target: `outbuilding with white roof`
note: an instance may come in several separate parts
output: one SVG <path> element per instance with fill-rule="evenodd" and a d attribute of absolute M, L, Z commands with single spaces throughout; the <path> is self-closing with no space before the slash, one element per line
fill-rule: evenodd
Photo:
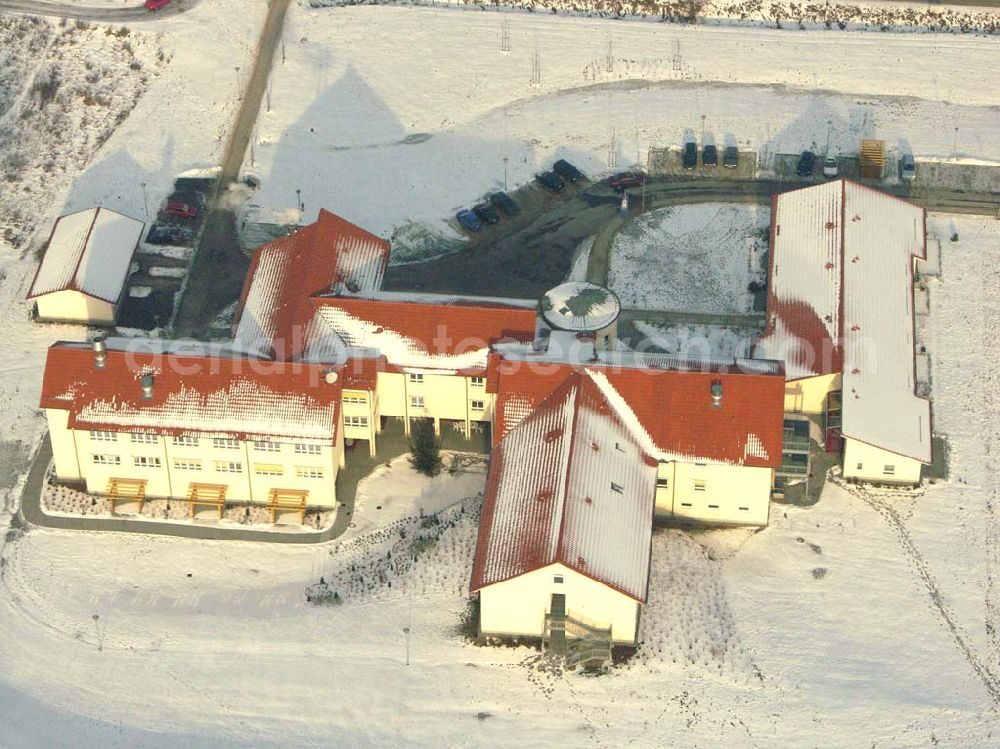
<path fill-rule="evenodd" d="M 114 324 L 130 272 L 133 257 L 144 228 L 145 223 L 105 208 L 92 208 L 60 217 L 55 224 L 44 255 L 27 298 L 34 301 L 38 320 L 108 325 Z"/>

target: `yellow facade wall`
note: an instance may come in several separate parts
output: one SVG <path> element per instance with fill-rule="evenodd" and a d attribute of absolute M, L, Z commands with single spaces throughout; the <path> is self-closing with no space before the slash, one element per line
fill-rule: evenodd
<path fill-rule="evenodd" d="M 508 580 L 488 586 L 480 590 L 480 630 L 482 635 L 543 637 L 545 614 L 549 612 L 552 593 L 560 593 L 566 595 L 566 610 L 568 614 L 600 627 L 612 627 L 612 639 L 617 643 L 634 644 L 637 638 L 639 602 L 626 595 L 560 564 L 553 564 Z M 555 582 L 557 574 L 562 576 L 563 583 Z"/>
<path fill-rule="evenodd" d="M 767 526 L 768 522 L 771 490 L 773 483 L 773 471 L 769 468 L 714 464 L 704 464 L 668 461 L 658 465 L 658 483 L 656 493 L 656 518 L 663 520 L 673 519 L 711 524 Z"/>
<path fill-rule="evenodd" d="M 46 414 L 53 453 L 56 478 L 64 480 L 78 480 L 82 478 L 73 432 L 68 427 L 69 411 L 60 409 L 46 409 Z"/>
<path fill-rule="evenodd" d="M 842 378 L 840 372 L 786 382 L 785 391 L 784 411 L 789 412 L 812 414 L 820 414 L 825 413 L 827 395 L 832 391 L 841 389 L 841 382 Z"/>
<path fill-rule="evenodd" d="M 843 474 L 845 478 L 880 483 L 894 483 L 912 485 L 919 485 L 921 478 L 922 465 L 919 461 L 849 438 L 845 437 L 845 448 L 843 462 Z"/>
<path fill-rule="evenodd" d="M 73 290 L 65 290 L 39 296 L 35 301 L 39 320 L 62 321 L 101 324 L 113 324 L 116 316 L 116 305 L 89 296 Z"/>

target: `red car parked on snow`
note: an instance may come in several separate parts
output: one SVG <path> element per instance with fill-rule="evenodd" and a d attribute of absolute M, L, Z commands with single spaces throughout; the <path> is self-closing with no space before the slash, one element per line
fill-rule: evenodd
<path fill-rule="evenodd" d="M 188 219 L 196 217 L 198 213 L 197 208 L 186 203 L 175 201 L 169 201 L 166 206 L 165 214 L 169 216 Z"/>
<path fill-rule="evenodd" d="M 145 6 L 147 10 L 153 11 L 161 8 L 169 4 L 172 0 L 145 0 Z"/>
<path fill-rule="evenodd" d="M 609 180 L 609 185 L 617 192 L 622 192 L 626 189 L 640 187 L 644 184 L 646 177 L 645 173 L 637 172 L 628 172 L 616 175 Z"/>

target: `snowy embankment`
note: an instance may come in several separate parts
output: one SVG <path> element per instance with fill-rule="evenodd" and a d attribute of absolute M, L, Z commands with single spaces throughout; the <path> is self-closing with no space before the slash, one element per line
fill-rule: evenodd
<path fill-rule="evenodd" d="M 744 313 L 750 311 L 752 302 L 750 282 L 763 280 L 762 258 L 766 255 L 770 207 L 739 204 L 702 203 L 655 210 L 641 216 L 629 223 L 616 235 L 611 250 L 609 285 L 618 295 L 624 308 L 710 313 Z"/>
<path fill-rule="evenodd" d="M 634 325 L 649 343 L 666 353 L 680 356 L 697 358 L 709 356 L 731 358 L 748 358 L 752 338 L 761 334 L 761 328 L 744 328 L 720 325 L 693 325 L 685 324 L 669 325 L 653 324 L 635 320 Z"/>

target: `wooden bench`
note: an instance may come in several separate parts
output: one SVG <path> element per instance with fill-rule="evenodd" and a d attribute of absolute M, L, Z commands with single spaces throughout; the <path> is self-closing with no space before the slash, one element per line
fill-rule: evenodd
<path fill-rule="evenodd" d="M 109 479 L 106 493 L 110 503 L 110 510 L 114 514 L 116 501 L 122 500 L 138 502 L 138 512 L 141 516 L 146 490 L 147 480 L 111 477 Z"/>
<path fill-rule="evenodd" d="M 300 516 L 300 524 L 304 524 L 308 494 L 308 490 L 280 489 L 272 489 L 269 494 L 268 508 L 271 512 L 271 522 L 275 523 L 279 512 L 290 511 L 298 511 Z"/>
<path fill-rule="evenodd" d="M 228 485 L 203 483 L 189 483 L 187 500 L 189 504 L 190 516 L 194 518 L 197 506 L 212 506 L 217 508 L 219 520 L 223 517 L 225 507 Z"/>

